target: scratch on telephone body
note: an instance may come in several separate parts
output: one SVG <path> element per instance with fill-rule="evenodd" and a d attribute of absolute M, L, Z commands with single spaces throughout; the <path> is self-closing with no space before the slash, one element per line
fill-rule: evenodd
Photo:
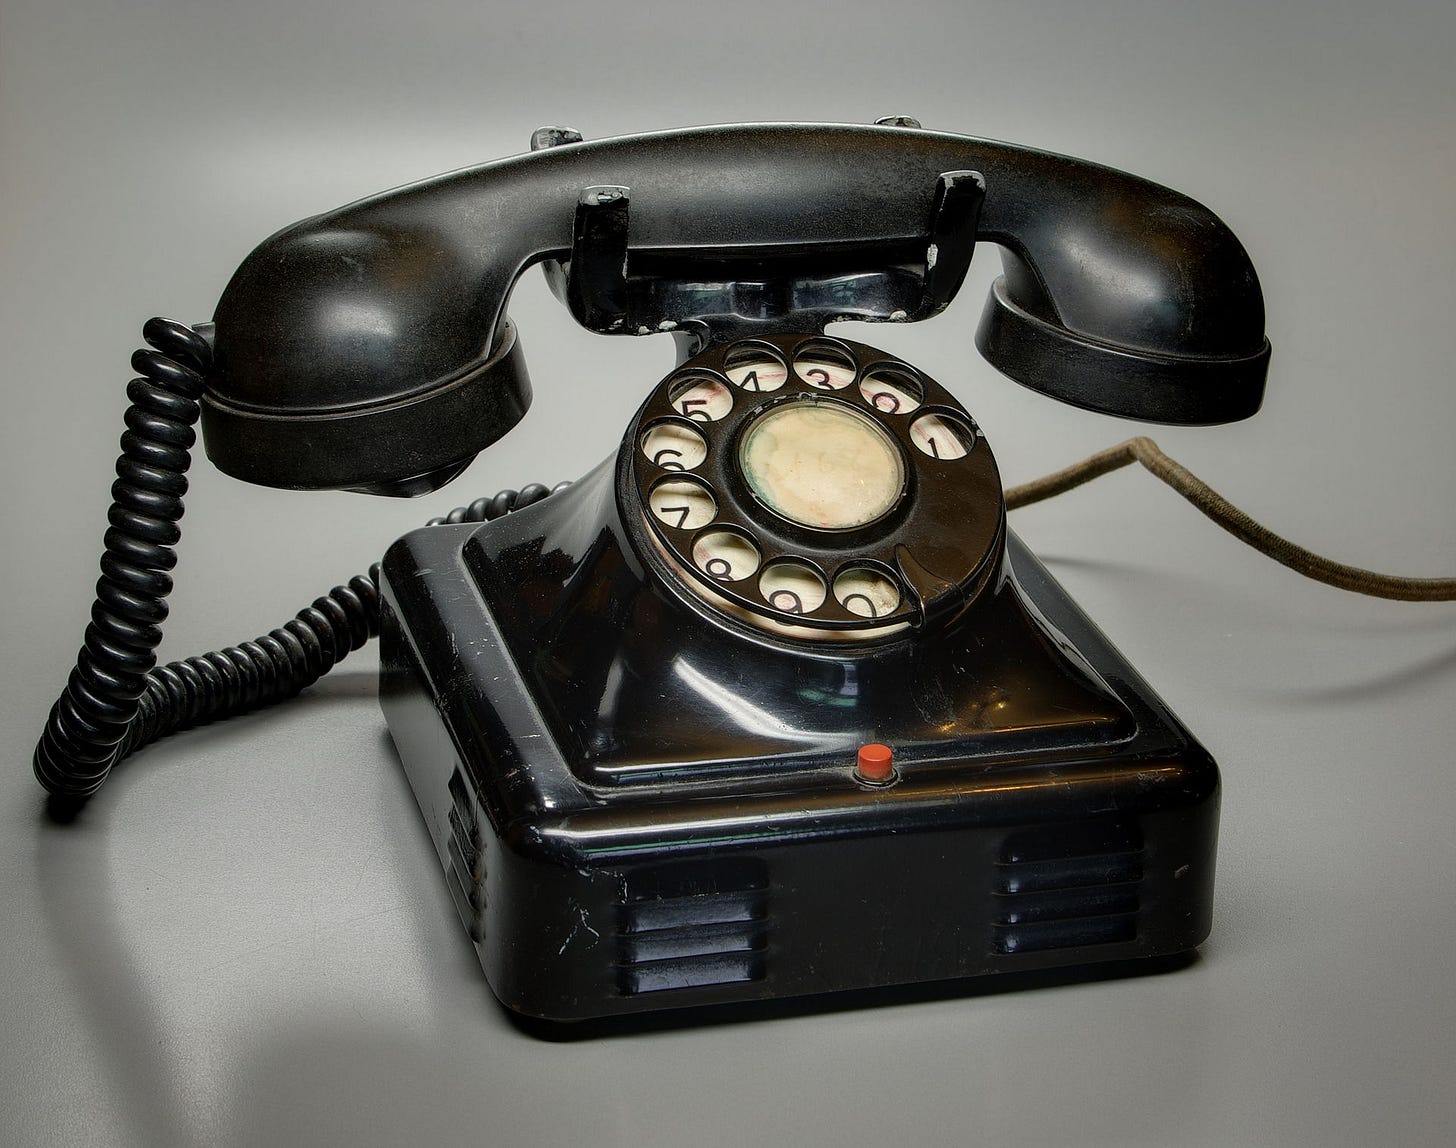
<path fill-rule="evenodd" d="M 593 939 L 587 946 L 590 947 L 600 940 L 600 933 L 589 924 L 587 912 L 582 906 L 576 904 L 574 908 L 577 919 L 558 950 L 558 956 L 562 955 L 580 933 L 584 931 L 590 934 Z"/>

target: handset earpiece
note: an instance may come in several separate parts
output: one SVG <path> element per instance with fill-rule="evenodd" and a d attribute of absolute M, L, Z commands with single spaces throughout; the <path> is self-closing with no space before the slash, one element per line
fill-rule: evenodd
<path fill-rule="evenodd" d="M 1204 424 L 1246 417 L 1260 405 L 1268 357 L 1259 284 L 1246 254 L 1222 222 L 1195 202 L 1142 179 L 1072 159 L 984 140 L 899 126 L 769 124 L 695 128 L 579 143 L 573 133 L 537 134 L 540 150 L 407 186 L 302 222 L 268 239 L 241 264 L 216 307 L 215 363 L 202 408 L 206 451 L 225 472 L 266 485 L 413 494 L 440 486 L 521 419 L 531 399 L 524 361 L 504 311 L 515 279 L 534 262 L 570 263 L 586 188 L 624 189 L 612 226 L 585 230 L 616 243 L 614 226 L 630 216 L 613 313 L 595 328 L 612 333 L 697 329 L 717 338 L 754 329 L 817 328 L 834 319 L 922 319 L 945 305 L 960 280 L 935 271 L 938 238 L 973 220 L 975 239 L 1003 246 L 1006 274 L 995 287 L 977 341 L 986 358 L 1009 376 L 1066 402 L 1135 418 Z M 969 258 L 967 237 L 953 256 Z"/>
<path fill-rule="evenodd" d="M 988 196 L 981 237 L 1001 244 L 1004 273 L 992 286 L 976 336 L 978 350 L 1005 375 L 1062 401 L 1095 411 L 1154 422 L 1208 424 L 1235 421 L 1256 414 L 1262 401 L 1270 349 L 1264 334 L 1263 296 L 1252 263 L 1233 233 L 1208 209 L 1180 194 L 1125 173 L 1043 153 L 1033 153 Z"/>

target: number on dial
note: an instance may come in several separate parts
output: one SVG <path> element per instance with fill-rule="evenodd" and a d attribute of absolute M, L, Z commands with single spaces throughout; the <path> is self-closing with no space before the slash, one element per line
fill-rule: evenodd
<path fill-rule="evenodd" d="M 946 415 L 925 414 L 916 419 L 910 426 L 910 437 L 913 444 L 923 453 L 937 459 L 958 459 L 968 454 L 975 443 L 975 433 L 959 419 Z"/>
<path fill-rule="evenodd" d="M 779 390 L 787 380 L 787 370 L 781 362 L 766 356 L 743 358 L 735 364 L 724 367 L 725 373 L 734 384 L 747 392 L 767 392 Z"/>
<path fill-rule="evenodd" d="M 705 525 L 713 520 L 717 512 L 716 502 L 711 492 L 698 481 L 673 479 L 661 482 L 654 486 L 649 496 L 649 508 L 658 520 L 677 529 L 692 530 Z"/>
<path fill-rule="evenodd" d="M 811 351 L 795 359 L 794 370 L 797 376 L 811 386 L 821 390 L 840 390 L 852 383 L 856 372 L 852 363 L 841 357 L 825 352 Z"/>
<path fill-rule="evenodd" d="M 640 446 L 643 454 L 654 464 L 666 470 L 681 471 L 693 470 L 705 459 L 707 451 L 706 441 L 698 431 L 681 423 L 663 422 L 649 429 L 642 437 Z"/>
<path fill-rule="evenodd" d="M 850 612 L 864 618 L 882 618 L 892 613 L 900 606 L 901 596 L 899 589 L 889 577 L 873 569 L 858 567 L 844 571 L 834 580 L 833 589 L 837 601 Z"/>
<path fill-rule="evenodd" d="M 764 569 L 759 579 L 760 594 L 769 605 L 782 611 L 795 614 L 811 613 L 822 605 L 827 595 L 825 582 L 818 572 L 805 563 L 793 560 L 781 560 L 772 563 Z"/>
<path fill-rule="evenodd" d="M 755 545 L 739 534 L 724 530 L 715 530 L 701 536 L 693 546 L 692 555 L 694 564 L 712 579 L 723 582 L 737 581 L 750 576 L 758 569 L 761 555 Z"/>
<path fill-rule="evenodd" d="M 670 401 L 674 409 L 688 418 L 701 422 L 713 422 L 723 418 L 732 409 L 733 399 L 728 387 L 716 379 L 700 376 L 693 376 L 675 383 L 670 392 Z"/>
<path fill-rule="evenodd" d="M 921 405 L 922 390 L 919 384 L 908 376 L 897 372 L 873 373 L 861 383 L 860 391 L 866 402 L 883 414 L 908 414 Z"/>

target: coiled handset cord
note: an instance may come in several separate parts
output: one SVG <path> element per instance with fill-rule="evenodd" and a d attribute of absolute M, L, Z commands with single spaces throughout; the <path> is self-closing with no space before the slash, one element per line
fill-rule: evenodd
<path fill-rule="evenodd" d="M 330 590 L 282 626 L 256 639 L 155 667 L 173 570 L 201 395 L 211 364 L 211 344 L 195 330 L 172 320 L 155 318 L 144 324 L 143 337 L 150 346 L 134 353 L 128 407 L 91 622 L 65 691 L 53 706 L 33 760 L 35 775 L 50 793 L 63 800 L 82 801 L 96 792 L 119 760 L 164 735 L 273 704 L 299 693 L 379 632 L 379 565 Z M 1305 575 L 1351 591 L 1404 600 L 1456 599 L 1456 578 L 1416 579 L 1379 574 L 1333 562 L 1293 544 L 1255 522 L 1160 451 L 1150 439 L 1137 438 L 1005 494 L 1011 509 L 1065 492 L 1131 462 L 1140 462 L 1233 535 Z M 569 483 L 552 488 L 536 483 L 458 508 L 428 524 L 491 521 L 541 500 Z"/>
<path fill-rule="evenodd" d="M 125 423 L 90 625 L 64 692 L 53 706 L 32 762 L 40 784 L 60 800 L 81 801 L 96 793 L 119 760 L 162 736 L 273 704 L 303 690 L 379 632 L 379 565 L 320 596 L 285 624 L 253 640 L 155 667 L 176 555 L 199 405 L 212 359 L 209 342 L 190 326 L 156 317 L 145 324 L 142 335 L 150 347 L 134 352 Z M 477 501 L 429 524 L 489 521 L 534 503 L 553 493 L 546 485 L 534 484 Z"/>

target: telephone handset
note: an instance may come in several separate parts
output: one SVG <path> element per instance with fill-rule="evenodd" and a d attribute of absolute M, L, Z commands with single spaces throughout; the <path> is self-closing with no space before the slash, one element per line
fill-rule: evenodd
<path fill-rule="evenodd" d="M 1004 374 L 1056 398 L 1105 413 L 1173 423 L 1218 423 L 1250 416 L 1260 405 L 1269 350 L 1257 277 L 1239 242 L 1213 214 L 1180 194 L 1111 169 L 1010 145 L 906 127 L 784 124 L 711 127 L 584 142 L 553 128 L 536 133 L 537 151 L 417 183 L 302 222 L 271 237 L 241 265 L 218 303 L 204 430 L 209 456 L 224 470 L 250 481 L 295 488 L 361 487 L 383 493 L 412 493 L 441 484 L 520 419 L 530 400 L 524 363 L 505 313 L 510 288 L 526 267 L 541 261 L 577 318 L 591 329 L 619 335 L 673 329 L 688 348 L 758 330 L 818 331 L 830 320 L 920 320 L 943 310 L 959 287 L 977 240 L 1001 245 L 1005 271 L 987 302 L 976 345 Z"/>
<path fill-rule="evenodd" d="M 871 126 L 779 124 L 700 128 L 588 142 L 564 128 L 537 131 L 532 152 L 375 196 L 279 232 L 247 258 L 223 293 L 211 330 L 161 332 L 151 376 L 199 390 L 206 452 L 225 472 L 268 485 L 410 495 L 440 487 L 524 416 L 531 390 L 506 303 L 516 278 L 536 262 L 579 323 L 603 334 L 673 333 L 679 361 L 649 392 L 612 458 L 565 489 L 506 495 L 397 541 L 379 575 L 382 705 L 458 909 L 497 996 L 526 1015 L 567 1019 L 1174 954 L 1197 946 L 1209 929 L 1219 787 L 1215 764 L 1009 531 L 996 461 L 972 415 L 938 382 L 903 359 L 824 332 L 834 320 L 921 321 L 952 303 L 979 239 L 1001 245 L 1003 262 L 975 341 L 1003 373 L 1067 403 L 1133 418 L 1198 425 L 1245 418 L 1260 406 L 1269 352 L 1257 276 L 1236 238 L 1205 208 L 1149 181 L 1065 157 L 939 132 L 899 119 Z M 243 654 L 284 661 L 307 629 L 364 641 L 371 580 L 315 603 L 318 619 Z M 37 773 L 56 791 L 90 793 L 111 763 L 100 751 L 68 782 L 60 734 L 37 750 Z M 82 687 L 52 722 L 131 738 L 121 689 L 88 725 Z M 144 722 L 167 727 L 143 697 Z"/>

